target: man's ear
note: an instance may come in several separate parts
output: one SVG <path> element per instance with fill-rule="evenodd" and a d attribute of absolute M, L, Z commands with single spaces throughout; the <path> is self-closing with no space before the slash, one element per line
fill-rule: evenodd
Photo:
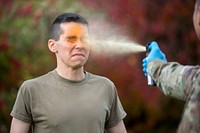
<path fill-rule="evenodd" d="M 197 10 L 198 20 L 199 27 L 200 25 L 200 6 L 197 6 Z"/>
<path fill-rule="evenodd" d="M 56 45 L 56 41 L 52 39 L 49 39 L 48 42 L 48 47 L 51 52 L 56 53 L 57 51 Z"/>

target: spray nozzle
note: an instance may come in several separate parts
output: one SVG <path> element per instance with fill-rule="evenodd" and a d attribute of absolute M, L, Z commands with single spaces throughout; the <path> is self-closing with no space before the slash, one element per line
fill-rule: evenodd
<path fill-rule="evenodd" d="M 149 45 L 152 43 L 148 43 L 146 46 L 146 54 L 148 55 L 150 52 Z"/>

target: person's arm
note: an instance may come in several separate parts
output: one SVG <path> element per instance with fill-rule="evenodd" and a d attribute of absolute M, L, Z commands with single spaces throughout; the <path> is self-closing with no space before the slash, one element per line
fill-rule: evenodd
<path fill-rule="evenodd" d="M 195 79 L 198 79 L 198 75 L 200 67 L 198 66 L 188 66 L 180 65 L 179 63 L 175 62 L 167 62 L 166 58 L 163 52 L 161 51 L 156 42 L 152 42 L 149 46 L 150 52 L 148 56 L 144 59 L 143 60 L 143 70 L 145 75 L 147 75 L 147 73 L 152 77 L 156 84 L 165 95 L 169 95 L 174 97 L 177 98 L 185 100 L 189 98 L 194 89 L 194 86 L 195 82 L 199 82 Z"/>
<path fill-rule="evenodd" d="M 28 133 L 30 128 L 31 123 L 30 125 L 30 123 L 26 123 L 26 122 L 20 120 L 13 117 L 11 124 L 11 126 L 10 133 Z"/>
<path fill-rule="evenodd" d="M 199 71 L 199 67 L 197 66 L 185 66 L 178 64 L 180 63 L 172 62 L 164 63 L 163 61 L 159 60 L 155 60 L 151 62 L 150 62 L 147 68 L 148 73 L 149 73 L 156 83 L 156 84 L 161 90 L 165 95 L 169 95 L 174 97 L 177 98 L 185 100 L 190 96 L 193 91 L 193 85 L 196 80 L 195 79 L 197 72 L 198 69 Z"/>
<path fill-rule="evenodd" d="M 104 131 L 107 133 L 127 133 L 123 120 L 121 120 L 118 124 L 113 127 L 109 128 Z"/>

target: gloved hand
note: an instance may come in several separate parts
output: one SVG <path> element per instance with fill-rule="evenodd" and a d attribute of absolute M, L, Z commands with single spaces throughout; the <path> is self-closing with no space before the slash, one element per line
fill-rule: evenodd
<path fill-rule="evenodd" d="M 152 60 L 159 59 L 165 62 L 167 62 L 167 60 L 164 53 L 161 51 L 157 43 L 157 42 L 154 41 L 149 44 L 151 45 L 148 45 L 149 53 L 147 57 L 142 60 L 143 64 L 142 63 L 144 75 L 147 76 L 147 67 L 148 65 Z"/>

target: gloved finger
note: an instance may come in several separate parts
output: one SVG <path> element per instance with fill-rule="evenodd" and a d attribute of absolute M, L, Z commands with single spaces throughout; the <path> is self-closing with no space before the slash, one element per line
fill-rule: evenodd
<path fill-rule="evenodd" d="M 143 68 L 143 72 L 146 73 L 147 73 L 147 72 L 146 68 Z"/>
<path fill-rule="evenodd" d="M 148 63 L 150 62 L 150 58 L 149 57 L 151 56 L 146 57 L 146 58 L 143 63 L 149 64 Z"/>
<path fill-rule="evenodd" d="M 148 74 L 148 73 L 144 73 L 144 74 L 147 78 Z"/>
<path fill-rule="evenodd" d="M 143 68 L 143 71 L 144 75 L 147 75 L 147 69 L 145 68 Z"/>
<path fill-rule="evenodd" d="M 151 51 L 158 48 L 159 49 L 158 43 L 155 41 L 151 42 L 151 43 L 148 47 L 151 53 Z"/>
<path fill-rule="evenodd" d="M 146 76 L 149 74 L 147 72 L 143 72 L 145 77 Z"/>
<path fill-rule="evenodd" d="M 143 63 L 142 64 L 144 75 L 147 76 L 147 69 L 146 71 L 147 67 L 147 61 L 145 57 L 142 61 Z"/>
<path fill-rule="evenodd" d="M 147 63 L 147 57 L 143 59 L 142 62 L 143 63 Z"/>
<path fill-rule="evenodd" d="M 147 68 L 147 63 L 143 63 L 142 66 L 143 68 Z"/>

